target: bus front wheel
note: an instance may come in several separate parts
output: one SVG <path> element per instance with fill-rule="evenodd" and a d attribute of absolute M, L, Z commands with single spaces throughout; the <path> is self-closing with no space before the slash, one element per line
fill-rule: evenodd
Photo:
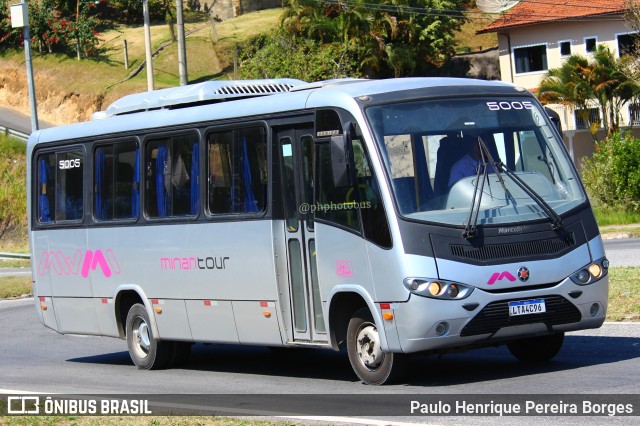
<path fill-rule="evenodd" d="M 142 304 L 134 304 L 129 310 L 126 321 L 126 337 L 129 353 L 132 360 L 138 368 L 143 370 L 160 369 L 168 367 L 174 355 L 174 349 L 171 342 L 163 341 L 158 341 L 153 338 L 149 317 L 145 308 Z"/>
<path fill-rule="evenodd" d="M 507 346 L 512 355 L 520 361 L 531 363 L 549 361 L 557 355 L 561 349 L 564 339 L 564 332 L 551 335 L 527 338 L 510 342 Z"/>
<path fill-rule="evenodd" d="M 380 337 L 376 325 L 368 308 L 361 308 L 355 312 L 348 325 L 347 334 L 347 347 L 348 355 L 352 368 L 360 379 L 366 384 L 381 385 L 399 379 L 404 371 L 406 360 L 402 354 L 383 352 L 380 345 Z"/>

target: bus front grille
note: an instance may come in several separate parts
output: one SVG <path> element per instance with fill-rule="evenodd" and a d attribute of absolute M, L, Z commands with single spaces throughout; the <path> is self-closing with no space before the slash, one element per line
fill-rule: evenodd
<path fill-rule="evenodd" d="M 461 332 L 461 337 L 485 334 L 492 334 L 504 327 L 539 323 L 543 323 L 549 326 L 572 323 L 577 322 L 581 320 L 581 314 L 577 307 L 560 295 L 536 297 L 536 299 L 544 299 L 545 302 L 546 312 L 537 314 L 514 316 L 510 316 L 508 305 L 509 301 L 527 300 L 532 298 L 509 299 L 509 300 L 492 302 L 483 309 L 465 326 Z"/>
<path fill-rule="evenodd" d="M 455 257 L 480 261 L 489 261 L 499 259 L 512 259 L 527 256 L 537 256 L 554 255 L 562 253 L 576 245 L 576 240 L 574 234 L 570 233 L 562 238 L 557 238 L 502 244 L 493 244 L 476 247 L 458 244 L 451 245 L 451 254 Z"/>

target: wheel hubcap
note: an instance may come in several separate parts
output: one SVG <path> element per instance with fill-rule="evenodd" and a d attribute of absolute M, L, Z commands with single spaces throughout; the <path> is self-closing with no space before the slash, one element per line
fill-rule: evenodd
<path fill-rule="evenodd" d="M 384 355 L 380 347 L 379 335 L 375 326 L 369 323 L 365 323 L 361 327 L 357 335 L 356 350 L 360 361 L 364 367 L 370 370 L 374 370 L 378 368 L 383 361 Z"/>
<path fill-rule="evenodd" d="M 145 357 L 148 355 L 151 343 L 148 324 L 144 319 L 139 317 L 135 320 L 133 325 L 134 341 L 135 350 L 140 357 Z"/>

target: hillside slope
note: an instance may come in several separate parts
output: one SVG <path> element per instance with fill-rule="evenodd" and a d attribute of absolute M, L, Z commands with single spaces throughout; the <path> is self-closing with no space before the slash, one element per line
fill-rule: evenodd
<path fill-rule="evenodd" d="M 145 61 L 143 27 L 121 27 L 101 35 L 103 54 L 97 59 L 77 61 L 74 57 L 58 54 L 40 54 L 34 52 L 33 63 L 39 118 L 57 125 L 89 120 L 93 112 L 103 109 L 115 100 L 127 94 L 147 91 L 146 68 L 133 77 L 131 73 Z M 233 52 L 235 44 L 255 34 L 268 30 L 276 25 L 282 9 L 273 9 L 249 13 L 217 24 L 213 29 L 210 20 L 186 25 L 188 77 L 190 83 L 213 79 L 226 78 L 233 70 Z M 0 54 L 0 105 L 28 114 L 29 108 L 24 52 L 20 50 Z M 170 43 L 170 33 L 167 25 L 152 25 L 151 30 L 153 50 L 168 44 L 154 58 L 155 89 L 179 85 L 176 43 Z M 128 40 L 129 70 L 124 67 L 124 40 Z"/>
<path fill-rule="evenodd" d="M 138 75 L 131 74 L 144 63 L 145 56 L 143 27 L 120 27 L 100 35 L 103 41 L 101 45 L 102 54 L 98 59 L 78 61 L 66 55 L 34 53 L 33 63 L 39 119 L 58 125 L 89 120 L 93 112 L 104 109 L 113 101 L 127 94 L 147 91 L 146 68 L 142 68 Z M 246 14 L 218 23 L 213 27 L 209 20 L 185 25 L 187 36 L 187 58 L 189 82 L 194 83 L 207 80 L 233 78 L 233 60 L 235 45 L 253 35 L 268 31 L 276 26 L 282 9 L 271 9 Z M 23 50 L 0 53 L 0 105 L 29 114 L 29 106 Z M 165 25 L 152 25 L 151 30 L 153 49 L 158 51 L 154 58 L 155 89 L 179 85 L 177 64 L 177 44 L 170 42 L 169 28 Z M 455 35 L 460 52 L 496 46 L 495 34 L 476 36 L 475 31 L 491 21 L 485 15 L 480 19 L 477 11 L 470 11 L 470 21 Z M 126 39 L 128 48 L 129 69 L 125 69 L 123 44 Z"/>

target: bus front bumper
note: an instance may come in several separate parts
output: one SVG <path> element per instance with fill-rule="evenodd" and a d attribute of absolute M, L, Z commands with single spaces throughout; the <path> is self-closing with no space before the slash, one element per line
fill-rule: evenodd
<path fill-rule="evenodd" d="M 527 291 L 525 296 L 523 292 L 499 293 L 490 293 L 476 288 L 470 296 L 461 300 L 440 300 L 412 295 L 406 303 L 392 303 L 394 321 L 385 323 L 389 351 L 395 352 L 406 352 L 437 351 L 503 343 L 523 337 L 601 327 L 606 317 L 608 293 L 608 275 L 599 280 L 587 286 L 576 285 L 568 278 L 554 287 Z M 509 302 L 536 299 L 544 299 L 547 312 L 513 316 L 509 315 Z M 389 335 L 396 332 L 397 340 Z"/>

